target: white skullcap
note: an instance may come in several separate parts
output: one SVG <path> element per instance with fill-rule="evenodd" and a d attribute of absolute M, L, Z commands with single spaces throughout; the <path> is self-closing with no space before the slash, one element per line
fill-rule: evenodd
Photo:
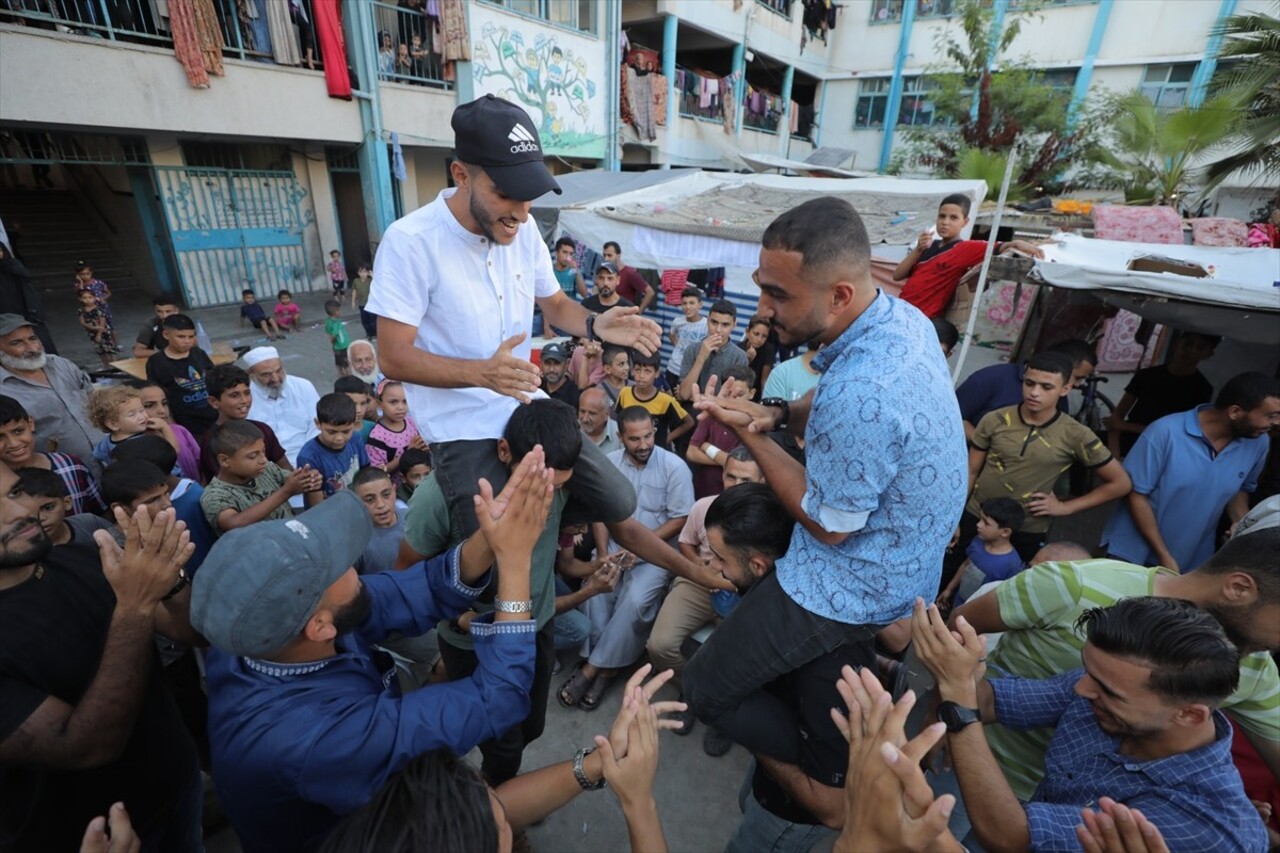
<path fill-rule="evenodd" d="M 261 346 L 250 350 L 242 357 L 246 367 L 250 369 L 260 363 L 267 360 L 280 358 L 278 351 L 275 347 L 267 346 Z"/>

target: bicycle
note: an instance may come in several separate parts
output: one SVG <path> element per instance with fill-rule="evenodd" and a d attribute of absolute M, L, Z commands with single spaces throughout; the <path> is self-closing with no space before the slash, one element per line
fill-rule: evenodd
<path fill-rule="evenodd" d="M 1113 401 L 1098 389 L 1098 385 L 1110 381 L 1107 377 L 1095 373 L 1081 381 L 1080 390 L 1083 397 L 1078 408 L 1070 413 L 1072 417 L 1092 431 L 1106 446 L 1108 423 L 1115 409 Z M 1091 472 L 1078 463 L 1072 465 L 1068 473 L 1069 492 L 1074 495 L 1084 494 L 1095 485 Z"/>

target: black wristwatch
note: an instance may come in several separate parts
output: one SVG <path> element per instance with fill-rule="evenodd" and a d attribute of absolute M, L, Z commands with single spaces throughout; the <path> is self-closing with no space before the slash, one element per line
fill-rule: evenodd
<path fill-rule="evenodd" d="M 180 568 L 177 580 L 169 592 L 164 595 L 161 601 L 168 601 L 178 594 L 189 585 L 190 581 L 189 577 L 186 573 L 184 568 Z"/>
<path fill-rule="evenodd" d="M 602 339 L 596 334 L 594 329 L 595 323 L 599 315 L 595 312 L 590 312 L 587 317 L 585 323 L 586 341 L 601 341 Z"/>
<path fill-rule="evenodd" d="M 963 706 L 951 701 L 941 701 L 938 706 L 937 711 L 938 719 L 945 723 L 948 733 L 955 733 L 974 723 L 981 723 L 980 710 Z"/>
<path fill-rule="evenodd" d="M 761 405 L 767 407 L 780 408 L 782 413 L 781 419 L 774 429 L 778 430 L 784 430 L 788 427 L 790 414 L 790 408 L 788 400 L 778 397 L 770 397 L 761 399 Z"/>

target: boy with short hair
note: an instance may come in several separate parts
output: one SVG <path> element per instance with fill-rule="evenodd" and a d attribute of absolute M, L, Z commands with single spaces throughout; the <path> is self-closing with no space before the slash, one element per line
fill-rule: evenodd
<path fill-rule="evenodd" d="M 18 480 L 17 492 L 40 500 L 36 508 L 38 521 L 45 533 L 56 546 L 66 545 L 74 540 L 92 543 L 93 531 L 100 529 L 109 529 L 113 526 L 100 516 L 88 513 L 72 514 L 72 501 L 65 482 L 54 471 L 37 468 L 22 468 L 17 470 Z"/>
<path fill-rule="evenodd" d="M 633 357 L 631 375 L 634 384 L 621 388 L 615 408 L 616 413 L 635 405 L 643 407 L 653 415 L 656 432 L 655 441 L 660 446 L 668 448 L 681 437 L 694 428 L 695 423 L 693 418 L 672 395 L 658 389 L 655 385 L 659 370 L 660 358 L 658 354 L 646 355 L 637 351 Z"/>
<path fill-rule="evenodd" d="M 678 388 L 680 380 L 680 371 L 685 351 L 690 344 L 698 344 L 707 336 L 707 319 L 701 315 L 703 293 L 697 286 L 688 285 L 682 291 L 680 304 L 682 315 L 672 321 L 668 334 L 672 349 L 665 376 L 669 390 L 673 392 Z"/>
<path fill-rule="evenodd" d="M 404 478 L 397 489 L 397 498 L 407 504 L 420 483 L 432 472 L 432 461 L 430 451 L 416 448 L 409 448 L 402 455 L 400 461 L 400 470 Z"/>
<path fill-rule="evenodd" d="M 587 298 L 587 291 L 584 279 L 574 261 L 576 245 L 573 239 L 566 236 L 558 239 L 554 247 L 553 272 L 563 292 L 568 296 L 579 300 Z"/>
<path fill-rule="evenodd" d="M 215 366 L 209 355 L 196 344 L 196 326 L 191 318 L 181 313 L 166 317 L 163 324 L 163 333 L 166 343 L 164 348 L 150 356 L 146 363 L 146 377 L 164 390 L 172 418 L 199 439 L 217 421 L 217 413 L 207 403 L 206 375 Z"/>
<path fill-rule="evenodd" d="M 1025 518 L 1025 510 L 1019 502 L 1011 498 L 998 497 L 983 501 L 975 535 L 966 548 L 966 559 L 937 598 L 937 606 L 944 611 L 962 604 L 985 583 L 1006 580 L 1024 569 L 1024 561 L 1012 545 L 1012 536 L 1021 526 Z"/>
<path fill-rule="evenodd" d="M 370 465 L 360 469 L 352 481 L 351 488 L 370 514 L 373 524 L 373 532 L 368 544 L 354 566 L 359 574 L 370 574 L 393 570 L 404 535 L 406 506 L 402 506 L 397 499 L 395 487 L 387 473 L 379 467 Z"/>
<path fill-rule="evenodd" d="M 621 392 L 628 386 L 630 372 L 630 351 L 623 347 L 608 345 L 603 350 L 604 375 L 597 385 L 608 397 L 610 409 L 616 409 Z"/>
<path fill-rule="evenodd" d="M 895 269 L 893 276 L 894 281 L 906 280 L 899 298 L 913 305 L 930 318 L 945 314 L 959 283 L 969 269 L 982 262 L 987 243 L 983 240 L 961 240 L 961 233 L 969 221 L 971 199 L 961 192 L 945 196 L 939 206 L 935 226 L 938 238 L 934 240 L 930 231 L 921 232 L 914 247 Z M 996 244 L 996 253 L 1017 250 L 1037 258 L 1043 258 L 1043 253 L 1036 245 L 1020 240 Z"/>
<path fill-rule="evenodd" d="M 216 538 L 216 533 L 209 524 L 200 505 L 200 498 L 205 490 L 199 483 L 186 477 L 179 477 L 172 473 L 177 457 L 176 451 L 162 438 L 147 435 L 121 445 L 112 452 L 112 461 L 128 464 L 139 461 L 150 463 L 160 470 L 172 472 L 168 475 L 169 499 L 178 520 L 185 522 L 195 549 L 185 566 L 188 576 L 193 577 Z"/>
<path fill-rule="evenodd" d="M 205 379 L 209 405 L 217 412 L 216 426 L 232 420 L 244 420 L 257 426 L 263 435 L 267 458 L 287 471 L 293 468 L 274 432 L 266 423 L 247 418 L 253 402 L 248 372 L 232 363 L 213 367 Z M 206 483 L 217 475 L 219 468 L 217 458 L 211 447 L 211 434 L 207 434 L 201 444 L 200 467 L 201 476 Z"/>
<path fill-rule="evenodd" d="M 329 335 L 333 349 L 335 362 L 340 377 L 351 375 L 347 350 L 350 344 L 350 339 L 343 321 L 338 317 L 341 310 L 341 303 L 334 299 L 325 301 L 324 307 L 328 317 L 324 326 L 325 332 Z"/>
<path fill-rule="evenodd" d="M 321 397 L 316 406 L 316 424 L 320 433 L 307 442 L 298 453 L 298 466 L 308 466 L 320 473 L 320 482 L 304 494 L 305 506 L 311 507 L 338 491 L 349 487 L 359 469 L 369 464 L 364 442 L 356 430 L 356 406 L 349 396 L 342 393 L 330 393 Z"/>
<path fill-rule="evenodd" d="M 320 487 L 320 474 L 299 461 L 299 468 L 287 473 L 267 459 L 262 432 L 253 424 L 243 420 L 231 420 L 212 429 L 211 444 L 219 465 L 219 473 L 206 487 L 199 502 L 210 525 L 219 534 L 267 519 L 287 519 L 293 517 L 289 499 Z"/>
<path fill-rule="evenodd" d="M 240 309 L 239 323 L 242 327 L 247 320 L 251 326 L 261 330 L 268 339 L 284 339 L 285 337 L 275 319 L 267 316 L 261 304 L 257 303 L 255 292 L 251 289 L 243 289 L 242 294 L 242 305 Z"/>
<path fill-rule="evenodd" d="M 148 513 L 154 520 L 155 514 L 171 507 L 168 474 L 147 461 L 138 459 L 113 462 L 104 469 L 100 482 L 103 499 L 111 511 L 119 506 L 130 518 L 139 507 L 146 507 Z M 124 534 L 117 529 L 112 536 Z"/>
<path fill-rule="evenodd" d="M 693 385 L 706 392 L 710 376 L 724 377 L 730 368 L 740 366 L 749 366 L 749 360 L 744 350 L 732 343 L 732 334 L 735 326 L 737 308 L 730 300 L 720 299 L 710 306 L 706 320 L 707 335 L 697 346 L 686 349 L 680 366 L 680 382 L 676 395 L 680 400 L 693 400 Z"/>
<path fill-rule="evenodd" d="M 355 375 L 339 377 L 333 384 L 333 392 L 338 393 L 343 393 L 351 398 L 356 408 L 356 419 L 360 426 L 360 436 L 367 442 L 370 433 L 376 424 L 378 408 L 372 389 L 369 384 Z M 373 418 L 368 417 L 371 413 Z"/>

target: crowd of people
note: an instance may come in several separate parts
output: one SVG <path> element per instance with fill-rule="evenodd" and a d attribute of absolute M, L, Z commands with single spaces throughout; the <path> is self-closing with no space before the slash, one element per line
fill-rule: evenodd
<path fill-rule="evenodd" d="M 246 851 L 513 850 L 525 829 L 585 792 L 612 788 L 636 852 L 668 849 L 655 791 L 662 738 L 703 727 L 702 750 L 717 757 L 738 746 L 752 755 L 727 851 L 906 850 L 1266 851 L 1280 843 L 1280 671 L 1280 500 L 1274 437 L 1280 434 L 1280 379 L 1246 371 L 1214 389 L 1197 369 L 1219 341 L 1193 332 L 1176 336 L 1168 363 L 1137 373 L 1102 437 L 1065 413 L 1067 395 L 1098 363 L 1090 343 L 1066 339 L 1021 361 L 980 369 L 954 389 L 946 360 L 958 332 L 937 315 L 965 274 L 967 199 L 943 199 L 935 232 L 898 269 L 909 281 L 901 300 L 873 285 L 866 227 L 846 201 L 818 197 L 782 214 L 764 231 L 755 279 L 760 303 L 736 341 L 737 306 L 687 286 L 666 332 L 644 312 L 656 295 L 611 243 L 589 289 L 562 243 L 551 252 L 528 220 L 531 200 L 560 188 L 544 164 L 536 127 L 519 107 L 489 95 L 456 109 L 452 188 L 392 225 L 350 292 L 368 338 L 330 330 L 341 374 L 328 394 L 293 374 L 270 344 L 217 367 L 196 341 L 195 322 L 163 297 L 133 346 L 147 379 L 95 385 L 75 363 L 48 351 L 30 317 L 0 314 L 0 850 L 200 850 L 206 777 Z M 562 762 L 529 771 L 523 753 L 544 731 L 549 703 L 591 713 L 617 691 L 617 718 Z M 1055 537 L 1054 519 L 1115 505 L 1093 548 Z M 282 292 L 273 321 L 246 290 L 242 317 L 272 338 L 299 321 Z M 81 290 L 96 346 L 113 321 L 87 267 Z M 557 336 L 532 356 L 534 305 Z M 349 285 L 334 257 L 332 318 Z M 509 146 L 513 125 L 536 143 Z"/>

